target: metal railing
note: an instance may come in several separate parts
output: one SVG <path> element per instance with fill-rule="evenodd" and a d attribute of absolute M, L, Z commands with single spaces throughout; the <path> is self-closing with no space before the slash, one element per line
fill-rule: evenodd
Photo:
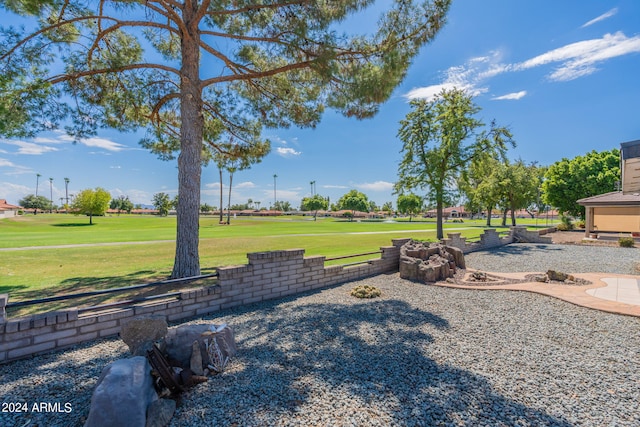
<path fill-rule="evenodd" d="M 87 292 L 77 293 L 24 301 L 19 301 L 7 304 L 5 308 L 9 309 L 53 302 L 104 295 L 108 294 L 121 293 L 136 290 L 173 284 L 184 284 L 208 278 L 217 277 L 218 272 L 209 274 L 189 277 L 185 278 L 171 279 L 149 283 Z M 141 297 L 114 303 L 78 309 L 78 311 L 87 311 L 108 306 L 124 305 L 162 298 L 166 298 L 179 295 L 181 292 L 175 292 L 160 295 Z"/>
<path fill-rule="evenodd" d="M 364 253 L 349 255 L 334 257 L 329 258 L 325 258 L 325 262 L 338 260 L 343 259 L 353 258 L 377 254 L 381 254 L 383 250 L 373 251 Z M 339 264 L 344 267 L 356 265 L 369 263 L 372 259 L 366 259 L 368 260 L 363 260 L 349 263 Z"/>

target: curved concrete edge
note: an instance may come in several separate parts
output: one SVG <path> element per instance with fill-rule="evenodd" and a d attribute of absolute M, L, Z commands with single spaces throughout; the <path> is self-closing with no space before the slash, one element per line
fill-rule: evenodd
<path fill-rule="evenodd" d="M 589 295 L 586 290 L 609 286 L 601 279 L 610 278 L 629 278 L 638 279 L 638 276 L 606 273 L 575 273 L 574 276 L 592 282 L 592 285 L 574 286 L 534 282 L 511 284 L 479 286 L 459 285 L 443 282 L 433 283 L 436 286 L 463 289 L 482 290 L 506 290 L 532 292 L 549 296 L 580 306 L 611 313 L 637 317 L 640 317 L 640 306 L 602 299 Z M 535 272 L 517 273 L 508 273 L 486 272 L 489 274 L 516 279 L 524 279 L 527 274 L 536 274 Z"/>

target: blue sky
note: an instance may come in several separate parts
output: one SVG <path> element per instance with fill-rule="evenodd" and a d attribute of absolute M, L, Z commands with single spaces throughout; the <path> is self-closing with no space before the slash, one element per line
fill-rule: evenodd
<path fill-rule="evenodd" d="M 487 124 L 493 119 L 511 128 L 518 147 L 510 150 L 509 156 L 548 165 L 564 157 L 570 158 L 595 150 L 600 151 L 618 147 L 621 142 L 640 139 L 640 2 L 633 0 L 611 1 L 573 0 L 560 1 L 454 0 L 445 26 L 433 43 L 425 46 L 411 67 L 405 80 L 373 119 L 362 121 L 347 119 L 329 111 L 316 129 L 271 129 L 264 132 L 272 141 L 272 152 L 259 164 L 234 176 L 232 203 L 245 203 L 249 199 L 261 202 L 261 207 L 268 207 L 274 200 L 274 173 L 277 198 L 298 206 L 302 198 L 311 194 L 310 182 L 315 180 L 315 191 L 335 201 L 352 188 L 362 191 L 380 205 L 388 201 L 395 203 L 392 186 L 396 179 L 401 143 L 396 136 L 400 120 L 409 112 L 408 100 L 415 97 L 427 98 L 444 88 L 455 86 L 468 90 L 482 109 L 479 115 Z M 135 203 L 150 204 L 153 194 L 163 192 L 175 195 L 177 191 L 177 169 L 175 161 L 165 162 L 138 146 L 139 135 L 102 131 L 98 137 L 74 145 L 66 135 L 52 133 L 28 140 L 0 140 L 0 197 L 15 205 L 24 196 L 35 192 L 36 174 L 40 174 L 39 194 L 49 197 L 51 177 L 54 203 L 65 196 L 64 177 L 69 178 L 69 193 L 100 186 L 108 190 L 113 196 L 126 195 Z M 219 181 L 217 168 L 209 166 L 202 173 L 202 202 L 218 207 Z"/>

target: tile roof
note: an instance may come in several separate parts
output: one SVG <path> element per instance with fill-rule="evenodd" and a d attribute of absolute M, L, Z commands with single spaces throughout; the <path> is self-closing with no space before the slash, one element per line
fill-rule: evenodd
<path fill-rule="evenodd" d="M 8 204 L 6 201 L 6 199 L 0 199 L 0 210 L 17 210 L 22 208 L 19 206 Z"/>
<path fill-rule="evenodd" d="M 626 194 L 620 191 L 616 191 L 577 200 L 577 203 L 584 206 L 595 205 L 640 205 L 640 194 L 636 193 L 630 194 Z"/>

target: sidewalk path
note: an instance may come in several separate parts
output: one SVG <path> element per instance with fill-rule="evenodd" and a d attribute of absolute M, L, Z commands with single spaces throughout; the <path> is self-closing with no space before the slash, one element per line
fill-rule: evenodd
<path fill-rule="evenodd" d="M 533 282 L 501 285 L 480 286 L 457 285 L 439 281 L 436 286 L 466 289 L 483 290 L 508 290 L 533 292 L 557 298 L 576 305 L 612 313 L 640 317 L 640 281 L 637 276 L 606 273 L 581 273 L 574 276 L 591 282 L 593 284 L 582 286 L 573 286 L 558 284 Z M 497 276 L 522 280 L 530 273 L 490 273 Z"/>

